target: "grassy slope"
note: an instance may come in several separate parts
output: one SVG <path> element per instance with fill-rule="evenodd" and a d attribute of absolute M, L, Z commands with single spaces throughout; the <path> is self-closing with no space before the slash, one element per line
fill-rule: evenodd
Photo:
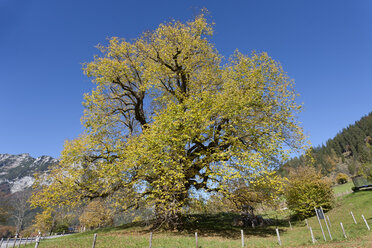
<path fill-rule="evenodd" d="M 354 185 L 353 182 L 347 182 L 349 183 L 342 184 L 335 187 L 334 186 L 334 191 L 335 195 L 340 195 L 344 193 L 350 192 L 353 190 L 351 190 Z"/>
<path fill-rule="evenodd" d="M 329 242 L 329 237 L 323 221 L 323 227 L 326 233 L 327 242 L 323 242 L 323 237 L 318 222 L 314 217 L 308 220 L 309 225 L 312 227 L 317 243 L 316 247 L 372 247 L 372 231 L 368 231 L 365 224 L 362 219 L 361 215 L 363 213 L 372 228 L 372 191 L 362 191 L 339 197 L 335 208 L 326 214 L 329 216 L 331 223 L 331 233 L 333 237 L 333 241 Z M 153 242 L 153 248 L 195 247 L 195 243 L 194 232 L 197 231 L 199 238 L 198 246 L 203 248 L 222 247 L 241 247 L 240 234 L 240 228 L 230 226 L 233 215 L 223 214 L 218 215 L 196 215 L 189 219 L 184 230 L 177 232 L 162 232 L 154 231 Z M 110 247 L 148 247 L 149 229 L 136 224 L 131 224 L 113 228 L 103 229 L 95 231 L 98 235 L 96 246 L 97 248 Z M 293 230 L 290 229 L 287 219 L 277 220 L 277 223 L 281 236 L 282 243 L 284 247 L 302 246 L 308 246 L 312 245 L 309 231 L 304 222 L 292 222 Z M 246 247 L 273 247 L 277 246 L 277 241 L 275 233 L 275 226 L 260 228 L 250 229 L 244 229 Z M 42 241 L 39 246 L 41 248 L 46 247 L 50 248 L 55 247 L 91 247 L 94 232 L 81 233 L 53 240 L 48 240 Z M 341 231 L 340 222 L 344 225 L 348 239 L 344 238 Z M 355 225 L 349 211 L 353 211 L 358 223 Z M 342 186 L 345 189 L 334 189 L 342 193 L 348 187 Z"/>

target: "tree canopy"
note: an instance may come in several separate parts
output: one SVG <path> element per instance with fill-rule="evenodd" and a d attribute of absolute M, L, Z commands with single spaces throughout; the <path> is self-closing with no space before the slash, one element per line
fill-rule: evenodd
<path fill-rule="evenodd" d="M 114 205 L 126 209 L 144 204 L 154 208 L 157 217 L 161 222 L 174 223 L 194 191 L 201 190 L 226 192 L 227 181 L 239 179 L 249 180 L 256 175 L 269 171 L 279 162 L 287 158 L 292 149 L 302 149 L 303 135 L 296 119 L 300 107 L 296 102 L 296 95 L 292 82 L 279 64 L 263 52 L 246 55 L 236 51 L 227 61 L 221 56 L 210 41 L 214 29 L 201 14 L 189 23 L 174 21 L 162 24 L 153 32 L 145 32 L 136 40 L 128 41 L 114 37 L 110 39 L 108 45 L 98 47 L 102 54 L 84 65 L 84 72 L 97 86 L 92 92 L 85 94 L 83 124 L 86 130 L 78 139 L 66 141 L 59 165 L 53 168 L 49 175 L 39 175 L 35 185 L 37 190 L 33 197 L 33 205 L 45 208 L 61 205 L 75 206 L 86 200 L 98 198 L 109 198 Z"/>

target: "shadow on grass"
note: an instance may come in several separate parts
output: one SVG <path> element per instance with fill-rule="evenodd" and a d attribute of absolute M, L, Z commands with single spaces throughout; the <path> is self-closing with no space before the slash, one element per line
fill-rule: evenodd
<path fill-rule="evenodd" d="M 197 231 L 199 236 L 218 236 L 226 238 L 239 238 L 241 234 L 241 230 L 243 229 L 245 235 L 264 237 L 275 235 L 275 228 L 279 228 L 280 232 L 287 232 L 283 228 L 288 226 L 288 220 L 274 220 L 272 225 L 260 226 L 253 228 L 247 228 L 233 225 L 235 219 L 239 218 L 239 214 L 229 213 L 220 213 L 216 214 L 196 214 L 183 216 L 182 219 L 183 224 L 176 231 L 162 230 L 154 228 L 151 224 L 147 226 L 142 222 L 137 222 L 125 224 L 114 228 L 101 229 L 101 232 L 122 231 L 133 229 L 136 229 L 136 232 L 140 234 L 145 234 L 151 231 L 160 232 L 172 233 L 175 235 L 188 235 L 193 236 Z"/>
<path fill-rule="evenodd" d="M 137 230 L 138 233 L 147 233 L 149 228 L 144 228 L 147 226 L 144 222 L 140 221 L 136 221 L 138 222 L 133 222 L 114 227 L 111 227 L 100 229 L 100 232 L 106 233 L 107 232 L 118 231 L 129 230 L 127 231 Z"/>
<path fill-rule="evenodd" d="M 271 236 L 275 233 L 275 227 L 281 229 L 287 226 L 288 222 L 284 220 L 274 221 L 273 225 L 260 226 L 252 228 L 242 227 L 233 225 L 235 219 L 239 218 L 239 214 L 227 213 L 221 213 L 217 214 L 201 214 L 189 215 L 184 218 L 185 220 L 181 230 L 184 233 L 188 233 L 193 234 L 196 230 L 202 236 L 217 236 L 233 238 L 239 238 L 241 234 L 240 230 L 244 230 L 244 234 L 247 235 L 258 236 L 262 237 Z"/>
<path fill-rule="evenodd" d="M 368 191 L 372 191 L 372 186 L 369 187 L 363 188 L 362 188 L 356 191 L 351 192 L 354 193 L 356 194 L 362 192 Z"/>

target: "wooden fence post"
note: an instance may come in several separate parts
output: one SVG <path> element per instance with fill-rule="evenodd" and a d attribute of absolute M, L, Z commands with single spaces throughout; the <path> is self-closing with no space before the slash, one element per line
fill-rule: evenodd
<path fill-rule="evenodd" d="M 306 226 L 309 227 L 307 219 L 305 219 Z"/>
<path fill-rule="evenodd" d="M 198 239 L 197 232 L 195 232 L 195 236 L 196 248 L 198 248 Z"/>
<path fill-rule="evenodd" d="M 36 239 L 35 248 L 39 248 L 38 247 L 40 240 L 41 236 L 40 236 L 36 237 Z"/>
<path fill-rule="evenodd" d="M 356 220 L 351 210 L 350 213 L 353 219 L 355 224 L 357 224 Z"/>
<path fill-rule="evenodd" d="M 340 223 L 343 233 L 344 236 L 347 240 L 347 238 L 343 225 L 341 221 Z"/>
<path fill-rule="evenodd" d="M 331 227 L 331 223 L 328 215 L 327 214 L 327 219 L 330 227 Z"/>
<path fill-rule="evenodd" d="M 153 234 L 154 233 L 150 232 L 149 246 L 149 248 L 152 248 L 152 238 Z"/>
<path fill-rule="evenodd" d="M 95 248 L 96 241 L 97 235 L 95 232 L 93 240 L 92 248 Z"/>
<path fill-rule="evenodd" d="M 322 227 L 320 219 L 318 215 L 318 213 L 316 207 L 314 207 L 314 209 L 316 213 L 317 218 L 322 232 L 324 240 L 326 241 L 326 237 L 324 233 L 324 231 Z"/>
<path fill-rule="evenodd" d="M 370 228 L 363 214 L 361 215 L 366 225 L 368 230 L 370 230 Z"/>
<path fill-rule="evenodd" d="M 6 248 L 8 248 L 8 246 L 10 238 L 7 239 Z"/>
<path fill-rule="evenodd" d="M 315 240 L 313 232 L 311 227 L 309 227 L 310 232 L 312 240 L 312 243 L 315 244 Z"/>
<path fill-rule="evenodd" d="M 28 241 L 28 237 L 27 236 L 25 243 L 24 247 L 25 246 L 26 246 Z"/>
<path fill-rule="evenodd" d="M 15 248 L 15 245 L 17 241 L 17 238 L 15 236 L 15 240 L 14 240 L 12 248 Z"/>
<path fill-rule="evenodd" d="M 333 240 L 330 230 L 329 226 L 328 226 L 326 218 L 323 210 L 321 206 L 320 207 L 321 211 L 323 215 L 326 226 L 327 229 L 331 240 Z"/>
<path fill-rule="evenodd" d="M 276 228 L 276 232 L 278 240 L 279 247 L 280 245 L 281 247 L 282 242 L 281 244 L 281 241 L 278 228 Z"/>
<path fill-rule="evenodd" d="M 244 233 L 242 229 L 241 231 L 241 237 L 242 247 L 244 247 Z"/>
<path fill-rule="evenodd" d="M 290 230 L 293 230 L 292 227 L 290 220 L 289 222 Z"/>

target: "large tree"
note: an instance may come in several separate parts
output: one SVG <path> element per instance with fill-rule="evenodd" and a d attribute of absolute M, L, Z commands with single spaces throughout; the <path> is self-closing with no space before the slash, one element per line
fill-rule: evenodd
<path fill-rule="evenodd" d="M 84 199 L 106 198 L 125 209 L 143 204 L 153 206 L 158 220 L 167 223 L 175 223 L 182 209 L 194 190 L 224 191 L 229 180 L 240 178 L 249 180 L 252 176 L 271 169 L 273 165 L 286 158 L 289 152 L 302 146 L 302 131 L 295 119 L 300 107 L 296 102 L 293 84 L 279 64 L 264 53 L 253 53 L 248 56 L 236 51 L 228 61 L 224 60 L 209 40 L 214 30 L 202 14 L 186 24 L 175 21 L 162 24 L 153 32 L 147 32 L 132 42 L 113 37 L 107 46 L 98 46 L 103 55 L 95 57 L 94 61 L 85 64 L 84 71 L 97 86 L 93 91 L 85 95 L 83 123 L 86 131 L 79 138 L 66 142 L 59 165 L 52 170 L 49 176 L 40 176 L 36 182 L 37 191 L 33 198 L 33 204 L 45 208 L 61 205 L 77 205 Z"/>

